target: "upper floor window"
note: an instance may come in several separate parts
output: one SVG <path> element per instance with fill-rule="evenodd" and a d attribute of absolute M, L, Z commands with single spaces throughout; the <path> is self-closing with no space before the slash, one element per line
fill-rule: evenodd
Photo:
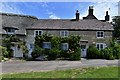
<path fill-rule="evenodd" d="M 104 38 L 104 32 L 102 31 L 97 31 L 96 33 L 96 37 L 99 38 Z"/>
<path fill-rule="evenodd" d="M 15 29 L 8 28 L 7 32 L 14 33 L 15 33 Z"/>
<path fill-rule="evenodd" d="M 34 33 L 35 38 L 37 35 L 42 35 L 43 33 L 43 31 L 41 30 L 35 30 Z"/>
<path fill-rule="evenodd" d="M 64 37 L 68 37 L 69 36 L 69 32 L 67 31 L 60 31 L 60 36 Z"/>

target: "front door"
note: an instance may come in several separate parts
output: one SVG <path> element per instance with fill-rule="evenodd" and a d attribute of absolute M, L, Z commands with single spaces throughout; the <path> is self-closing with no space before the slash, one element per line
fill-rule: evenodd
<path fill-rule="evenodd" d="M 13 54 L 15 55 L 12 56 L 17 57 L 23 57 L 23 53 L 21 48 L 18 48 L 18 45 L 14 45 L 16 46 L 10 48 L 13 50 Z"/>
<path fill-rule="evenodd" d="M 81 45 L 81 57 L 86 57 L 87 49 L 86 50 L 86 45 Z"/>

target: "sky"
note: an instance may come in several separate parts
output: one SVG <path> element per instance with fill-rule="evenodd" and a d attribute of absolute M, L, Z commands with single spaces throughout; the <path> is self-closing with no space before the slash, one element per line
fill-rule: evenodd
<path fill-rule="evenodd" d="M 108 11 L 109 11 L 109 15 L 111 16 L 111 21 L 113 16 L 117 16 L 118 14 L 118 2 L 0 2 L 0 12 L 9 13 L 19 14 L 28 15 L 35 16 L 40 19 L 71 19 L 75 18 L 75 14 L 76 10 L 79 10 L 80 15 L 80 19 L 83 19 L 81 18 L 87 16 L 88 12 L 89 5 L 90 6 L 94 6 L 94 15 L 100 20 L 104 20 L 105 12 Z"/>

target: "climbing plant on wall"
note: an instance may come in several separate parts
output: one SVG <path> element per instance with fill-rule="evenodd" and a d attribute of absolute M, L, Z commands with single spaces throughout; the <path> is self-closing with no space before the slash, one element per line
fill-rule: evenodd
<path fill-rule="evenodd" d="M 15 35 L 6 35 L 6 38 L 3 39 L 3 44 L 6 46 L 8 53 L 7 57 L 10 57 L 8 58 L 13 57 L 13 50 L 11 49 L 12 45 L 13 47 L 15 43 L 18 43 L 19 48 L 21 48 L 23 52 L 23 56 L 24 55 L 29 52 L 28 51 L 27 47 L 25 43 L 26 42 L 21 40 Z"/>
<path fill-rule="evenodd" d="M 42 46 L 44 41 L 45 42 L 51 42 L 51 46 L 52 45 L 50 50 L 46 50 L 45 48 L 45 52 L 44 50 L 45 54 L 49 55 L 49 53 L 51 57 L 53 60 L 53 55 L 55 60 L 56 58 L 55 57 L 59 58 L 64 57 L 62 58 L 69 58 L 71 60 L 79 60 L 80 58 L 80 36 L 76 36 L 74 35 L 66 37 L 62 37 L 54 36 L 46 34 L 42 34 L 44 35 L 40 35 L 36 36 L 35 41 L 35 48 L 34 46 L 35 49 L 33 51 L 35 55 L 35 53 L 40 54 L 37 52 L 35 52 L 36 48 L 41 47 L 39 48 L 44 48 Z M 68 43 L 69 44 L 69 48 L 66 52 L 66 49 L 65 51 L 61 49 L 61 43 Z M 66 54 L 66 57 L 65 56 Z"/>

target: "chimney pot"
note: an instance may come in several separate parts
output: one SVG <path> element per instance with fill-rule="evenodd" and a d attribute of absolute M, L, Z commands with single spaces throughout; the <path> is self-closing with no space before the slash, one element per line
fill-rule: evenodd
<path fill-rule="evenodd" d="M 89 6 L 89 15 L 93 15 L 93 10 L 94 12 L 93 7 L 93 6 Z"/>
<path fill-rule="evenodd" d="M 80 16 L 78 9 L 76 12 L 76 19 L 78 22 L 79 18 L 79 14 Z"/>
<path fill-rule="evenodd" d="M 109 16 L 108 11 L 106 11 L 105 21 L 109 21 L 110 19 L 110 14 Z"/>

